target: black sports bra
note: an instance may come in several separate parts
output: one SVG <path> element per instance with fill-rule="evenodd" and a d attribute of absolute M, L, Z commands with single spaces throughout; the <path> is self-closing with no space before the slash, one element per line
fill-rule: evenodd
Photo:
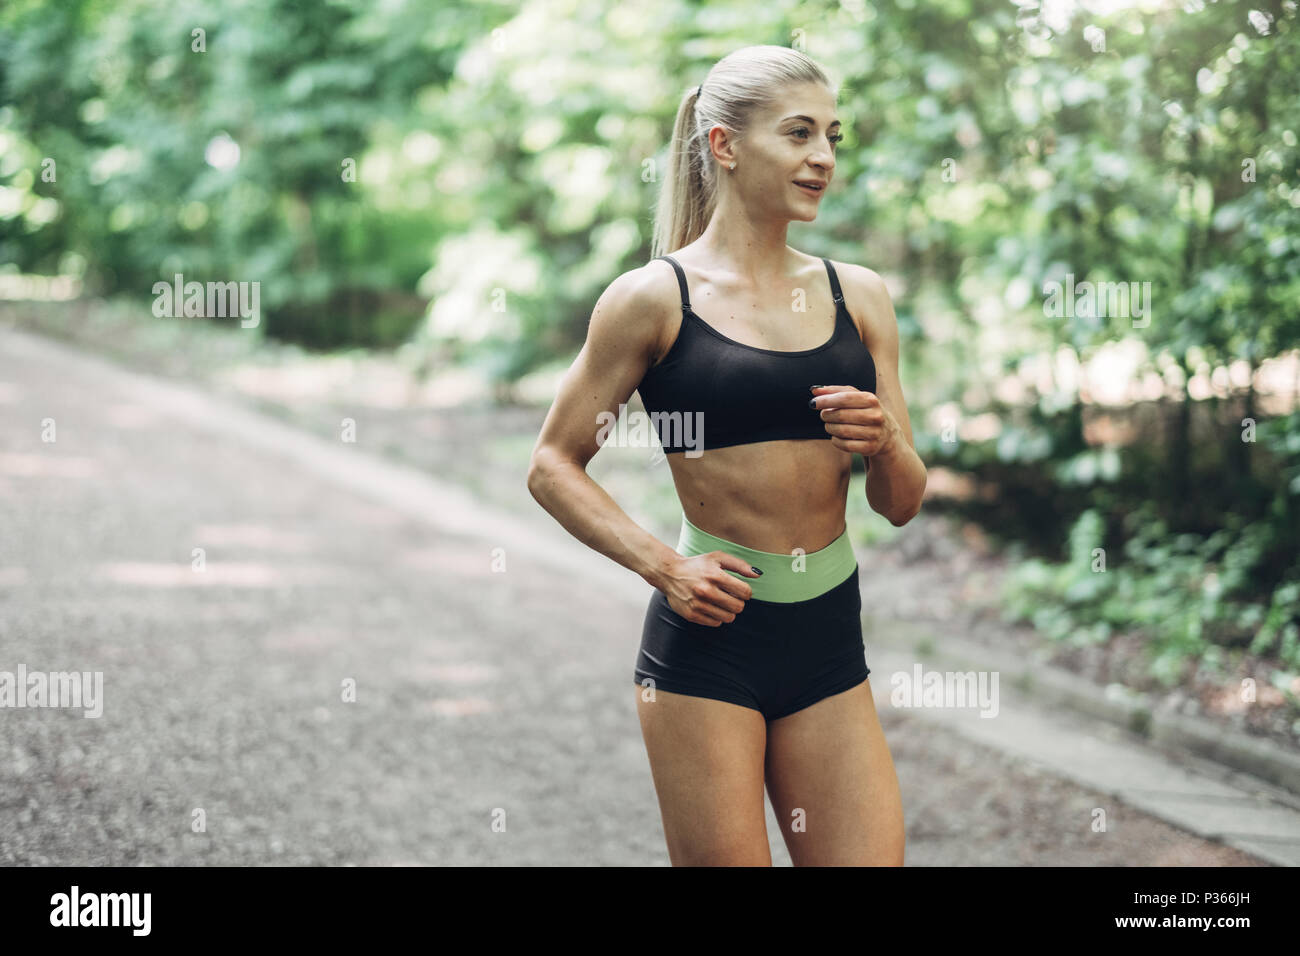
<path fill-rule="evenodd" d="M 688 457 L 697 457 L 697 450 L 785 439 L 831 439 L 818 410 L 809 407 L 812 385 L 851 385 L 863 391 L 876 391 L 875 362 L 847 310 L 833 265 L 823 257 L 836 306 L 835 328 L 829 339 L 817 348 L 794 351 L 765 349 L 733 341 L 709 325 L 691 309 L 684 271 L 672 257 L 664 256 L 676 272 L 681 293 L 683 318 L 677 338 L 664 358 L 646 371 L 637 389 L 657 429 L 664 453 L 688 451 Z"/>

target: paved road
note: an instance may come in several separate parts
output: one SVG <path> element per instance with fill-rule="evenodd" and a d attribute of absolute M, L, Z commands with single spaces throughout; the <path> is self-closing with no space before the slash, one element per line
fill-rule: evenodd
<path fill-rule="evenodd" d="M 38 339 L 0 331 L 0 670 L 103 672 L 103 715 L 92 719 L 66 708 L 0 709 L 0 864 L 457 864 L 666 865 L 659 813 L 635 715 L 631 674 L 647 587 L 633 575 L 578 547 L 543 513 L 533 525 L 488 514 L 446 488 L 377 460 L 361 445 L 302 437 L 200 395 L 189 396 Z M 912 865 L 1044 864 L 1217 865 L 1257 863 L 1245 854 L 1190 835 L 924 720 L 886 707 L 881 712 L 902 783 Z M 774 862 L 790 863 L 768 808 Z M 1108 808 L 1109 832 L 1092 832 L 1093 809 Z M 52 419 L 56 441 L 41 441 Z"/>

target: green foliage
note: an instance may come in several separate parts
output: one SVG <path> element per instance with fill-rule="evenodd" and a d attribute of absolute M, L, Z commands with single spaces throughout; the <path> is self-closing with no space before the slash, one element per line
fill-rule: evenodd
<path fill-rule="evenodd" d="M 904 362 L 915 368 L 911 397 L 925 408 L 956 398 L 972 414 L 989 399 L 988 361 L 1070 345 L 1082 351 L 1129 329 L 1123 316 L 1050 318 L 1037 309 L 1045 279 L 1151 281 L 1157 307 L 1142 339 L 1181 358 L 1195 346 L 1211 361 L 1268 354 L 1300 337 L 1300 200 L 1295 200 L 1300 58 L 1293 5 L 1271 10 L 1266 28 L 1254 24 L 1246 1 L 1167 10 L 1065 11 L 1069 22 L 1031 28 L 1006 0 L 830 8 L 815 15 L 790 0 L 699 20 L 689 4 L 632 27 L 607 4 L 576 16 L 570 3 L 428 5 L 262 0 L 63 1 L 8 3 L 0 13 L 5 160 L 0 175 L 18 215 L 0 215 L 0 259 L 39 273 L 82 262 L 92 290 L 145 295 L 154 280 L 176 271 L 262 280 L 270 333 L 320 344 L 386 342 L 412 333 L 430 349 L 485 357 L 509 381 L 578 346 L 594 299 L 613 274 L 642 263 L 676 95 L 728 49 L 800 35 L 839 80 L 846 139 L 837 155 L 836 191 L 808 237 L 796 223 L 791 241 L 905 278 L 912 291 L 898 303 Z M 466 324 L 435 315 L 416 329 L 423 304 L 445 300 L 475 320 Z M 472 235 L 479 265 L 470 276 L 444 268 Z M 235 166 L 209 165 L 209 147 L 229 141 L 240 148 Z M 46 157 L 59 163 L 56 184 L 33 175 Z M 205 29 L 205 51 L 194 51 L 194 29 Z M 1084 34 L 1084 26 L 1104 30 L 1103 44 Z M 511 320 L 498 321 L 503 292 Z"/>
<path fill-rule="evenodd" d="M 396 344 L 408 338 L 426 305 L 414 292 L 440 231 L 437 220 L 417 205 L 396 203 L 381 179 L 345 175 L 377 152 L 400 149 L 402 132 L 419 124 L 410 103 L 424 86 L 447 78 L 436 56 L 415 57 L 420 38 L 432 40 L 454 15 L 430 10 L 411 33 L 412 11 L 376 11 L 361 3 L 306 4 L 289 0 L 115 4 L 72 0 L 10 7 L 0 16 L 0 46 L 5 64 L 0 128 L 19 159 L 0 167 L 0 181 L 21 192 L 22 215 L 0 219 L 0 257 L 28 272 L 56 272 L 71 261 L 83 263 L 88 291 L 148 297 L 154 282 L 180 272 L 188 279 L 259 281 L 267 333 L 315 345 Z M 42 197 L 57 202 L 57 216 L 33 229 L 32 215 Z M 47 159 L 54 162 L 55 181 L 35 175 Z M 443 38 L 454 44 L 461 31 L 449 30 Z"/>
<path fill-rule="evenodd" d="M 1116 632 L 1140 633 L 1149 652 L 1149 675 L 1168 687 L 1185 679 L 1187 664 L 1203 660 L 1220 660 L 1225 649 L 1247 649 L 1251 654 L 1275 656 L 1286 669 L 1300 670 L 1300 568 L 1292 568 L 1285 579 L 1273 585 L 1265 612 L 1256 599 L 1276 530 L 1264 522 L 1242 525 L 1229 516 L 1229 526 L 1211 535 L 1172 534 L 1149 503 L 1128 515 L 1124 522 L 1128 537 L 1123 546 L 1121 560 L 1112 562 L 1104 545 L 1105 520 L 1092 508 L 1080 515 L 1069 532 L 1068 559 L 1058 565 L 1035 558 L 1023 562 L 1008 577 L 1004 591 L 1005 610 L 1010 620 L 1026 620 L 1054 641 L 1075 645 L 1106 642 Z"/>

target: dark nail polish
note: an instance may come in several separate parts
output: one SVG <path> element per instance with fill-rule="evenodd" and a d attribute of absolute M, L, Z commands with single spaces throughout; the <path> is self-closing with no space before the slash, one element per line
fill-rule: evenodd
<path fill-rule="evenodd" d="M 816 399 L 814 398 L 809 401 L 809 407 L 812 408 L 816 408 Z"/>
<path fill-rule="evenodd" d="M 761 570 L 755 567 L 751 566 L 751 570 L 761 576 L 763 573 Z"/>

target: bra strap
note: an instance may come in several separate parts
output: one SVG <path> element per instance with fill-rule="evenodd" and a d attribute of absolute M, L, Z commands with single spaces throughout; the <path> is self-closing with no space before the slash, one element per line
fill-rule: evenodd
<path fill-rule="evenodd" d="M 828 258 L 822 257 L 824 263 L 827 270 L 834 300 L 838 306 L 844 304 L 844 300 L 835 270 Z"/>
<path fill-rule="evenodd" d="M 688 288 L 684 272 L 678 263 L 671 257 L 667 255 L 657 257 L 668 261 L 672 266 L 676 273 L 682 300 L 681 307 L 684 313 L 691 310 L 688 294 Z"/>

